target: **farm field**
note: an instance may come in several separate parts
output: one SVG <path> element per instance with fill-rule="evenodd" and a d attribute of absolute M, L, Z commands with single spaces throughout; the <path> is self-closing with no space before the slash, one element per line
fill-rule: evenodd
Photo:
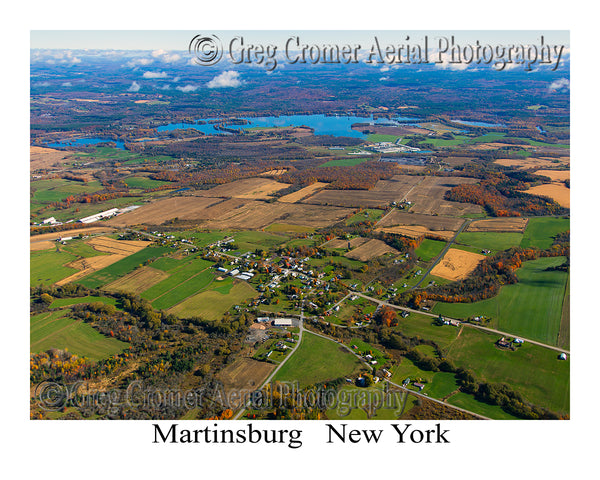
<path fill-rule="evenodd" d="M 488 249 L 495 252 L 505 250 L 520 245 L 523 237 L 523 233 L 511 232 L 496 232 L 482 231 L 472 232 L 461 232 L 458 236 L 456 240 L 457 243 L 471 246 L 481 249 Z"/>
<path fill-rule="evenodd" d="M 500 406 L 487 404 L 479 401 L 473 396 L 462 392 L 457 392 L 448 398 L 447 401 L 449 404 L 457 406 L 492 419 L 503 420 L 518 420 L 518 418 L 504 411 Z"/>
<path fill-rule="evenodd" d="M 186 299 L 169 310 L 169 312 L 185 318 L 196 316 L 209 320 L 216 320 L 226 312 L 234 305 L 239 304 L 255 296 L 257 291 L 247 283 L 242 281 L 234 280 L 229 277 L 218 284 L 214 284 L 210 289 L 194 295 Z"/>
<path fill-rule="evenodd" d="M 34 172 L 40 169 L 45 169 L 53 167 L 57 165 L 61 165 L 66 163 L 70 163 L 71 159 L 71 153 L 55 149 L 36 146 L 30 146 L 30 171 Z"/>
<path fill-rule="evenodd" d="M 129 188 L 138 189 L 150 189 L 158 187 L 171 183 L 159 180 L 155 180 L 145 176 L 133 176 L 127 178 L 123 180 L 128 186 Z"/>
<path fill-rule="evenodd" d="M 50 308 L 57 308 L 74 305 L 80 304 L 100 302 L 105 304 L 110 305 L 116 306 L 116 301 L 114 298 L 102 296 L 85 296 L 87 297 L 64 298 L 60 298 L 56 299 L 50 304 Z"/>
<path fill-rule="evenodd" d="M 367 261 L 385 254 L 399 254 L 399 251 L 389 246 L 380 240 L 375 239 L 371 239 L 366 242 L 346 253 L 345 256 L 360 261 Z"/>
<path fill-rule="evenodd" d="M 398 326 L 393 328 L 408 337 L 418 337 L 431 340 L 438 344 L 441 348 L 445 348 L 451 344 L 457 337 L 459 329 L 456 327 L 445 325 L 439 326 L 434 324 L 434 318 L 429 316 L 414 313 L 410 313 L 408 317 L 398 319 Z"/>
<path fill-rule="evenodd" d="M 502 287 L 498 295 L 492 298 L 468 304 L 449 304 L 438 302 L 431 311 L 454 318 L 466 318 L 477 315 L 484 315 L 493 318 L 492 325 L 497 329 L 556 346 L 561 321 L 562 305 L 567 280 L 569 274 L 561 271 L 546 271 L 547 268 L 559 265 L 564 262 L 565 257 L 550 257 L 524 262 L 522 267 L 515 272 L 520 281 L 513 285 L 506 285 Z"/>
<path fill-rule="evenodd" d="M 357 158 L 347 158 L 331 160 L 318 166 L 321 167 L 325 167 L 346 166 L 350 166 L 357 165 L 364 162 L 371 160 L 370 158 L 359 157 Z"/>
<path fill-rule="evenodd" d="M 415 254 L 423 261 L 427 262 L 432 260 L 438 256 L 441 253 L 445 246 L 445 242 L 437 241 L 439 240 L 424 239 L 417 249 L 415 249 Z"/>
<path fill-rule="evenodd" d="M 505 232 L 522 233 L 524 232 L 529 220 L 523 217 L 512 217 L 508 218 L 492 218 L 472 221 L 465 231 L 467 232 Z"/>
<path fill-rule="evenodd" d="M 69 196 L 85 193 L 91 193 L 102 189 L 101 183 L 96 180 L 85 182 L 81 182 L 72 180 L 60 179 L 52 179 L 48 180 L 39 180 L 31 182 L 30 186 L 32 193 L 31 198 L 31 202 L 35 204 L 45 204 L 63 200 Z"/>
<path fill-rule="evenodd" d="M 570 188 L 566 187 L 562 182 L 554 182 L 552 183 L 535 186 L 524 192 L 526 193 L 548 197 L 552 199 L 562 206 L 570 209 Z"/>
<path fill-rule="evenodd" d="M 223 383 L 223 388 L 225 392 L 246 390 L 251 391 L 257 389 L 265 380 L 275 367 L 275 365 L 265 362 L 257 361 L 250 358 L 240 358 L 218 373 L 217 379 Z"/>
<path fill-rule="evenodd" d="M 393 233 L 402 235 L 413 238 L 418 238 L 422 236 L 438 239 L 451 240 L 455 233 L 454 231 L 446 230 L 432 230 L 422 226 L 395 226 L 391 227 L 376 228 L 376 232 Z"/>
<path fill-rule="evenodd" d="M 55 348 L 69 351 L 81 357 L 86 357 L 93 361 L 103 359 L 120 352 L 129 346 L 128 344 L 113 338 L 106 337 L 98 332 L 94 328 L 80 320 L 69 318 L 69 310 L 62 310 L 57 312 L 47 313 L 31 316 L 30 331 L 30 352 L 36 353 Z"/>
<path fill-rule="evenodd" d="M 464 327 L 462 334 L 452 344 L 447 350 L 446 357 L 457 365 L 470 369 L 479 379 L 494 383 L 505 383 L 515 390 L 520 392 L 527 401 L 546 407 L 557 412 L 569 412 L 569 378 L 570 360 L 564 361 L 558 360 L 558 353 L 540 346 L 526 343 L 514 351 L 502 350 L 494 345 L 499 336 L 469 327 Z"/>
<path fill-rule="evenodd" d="M 153 258 L 156 258 L 170 250 L 165 247 L 147 247 L 139 251 L 121 259 L 102 269 L 94 272 L 87 276 L 77 282 L 89 288 L 96 288 L 112 282 L 134 270 L 136 267 L 140 266 L 145 262 Z"/>
<path fill-rule="evenodd" d="M 263 177 L 246 178 L 222 185 L 217 186 L 210 189 L 197 192 L 198 196 L 231 198 L 268 199 L 274 193 L 278 191 L 289 187 L 289 184 L 279 182 Z"/>
<path fill-rule="evenodd" d="M 449 231 L 455 233 L 463 223 L 465 219 L 440 216 L 433 216 L 428 214 L 408 213 L 398 210 L 394 210 L 381 221 L 378 225 L 379 228 L 398 226 L 418 226 L 427 228 L 437 233 L 439 231 Z"/>
<path fill-rule="evenodd" d="M 168 274 L 160 270 L 148 266 L 144 266 L 106 285 L 105 288 L 112 291 L 125 291 L 135 293 L 142 292 L 165 279 L 168 278 Z"/>
<path fill-rule="evenodd" d="M 77 272 L 77 269 L 65 266 L 74 260 L 78 257 L 68 253 L 53 250 L 47 251 L 31 252 L 30 259 L 30 286 L 45 285 L 50 285 Z"/>
<path fill-rule="evenodd" d="M 354 225 L 354 224 L 366 221 L 372 221 L 376 222 L 383 216 L 384 212 L 383 210 L 375 209 L 365 209 L 346 220 L 346 225 Z"/>
<path fill-rule="evenodd" d="M 319 182 L 314 182 L 314 183 L 297 191 L 283 196 L 278 199 L 279 202 L 290 203 L 294 203 L 304 199 L 312 195 L 316 192 L 326 187 L 329 183 Z"/>
<path fill-rule="evenodd" d="M 153 267 L 155 263 L 161 262 L 164 266 L 163 260 L 170 260 L 171 268 L 167 269 L 168 275 L 164 279 L 156 283 L 142 292 L 141 297 L 153 302 L 169 292 L 179 291 L 179 286 L 184 285 L 191 281 L 192 285 L 196 285 L 195 277 L 209 268 L 213 263 L 199 258 L 178 261 L 170 258 L 160 258 L 151 264 Z M 210 271 L 210 276 L 206 275 L 201 277 L 205 287 L 215 277 Z M 178 262 L 174 266 L 172 262 Z M 185 286 L 184 290 L 189 290 Z M 193 292 L 185 296 L 190 296 Z"/>
<path fill-rule="evenodd" d="M 354 374 L 360 371 L 362 366 L 356 357 L 345 348 L 331 341 L 316 336 L 305 330 L 303 336 L 301 344 L 294 353 L 281 368 L 274 377 L 274 381 L 298 381 L 300 388 L 310 385 Z M 328 362 L 322 362 L 325 357 Z"/>
<path fill-rule="evenodd" d="M 486 256 L 454 248 L 450 248 L 438 264 L 432 269 L 431 274 L 442 278 L 454 281 L 466 278 Z"/>
<path fill-rule="evenodd" d="M 562 232 L 570 230 L 570 218 L 534 217 L 529 220 L 528 224 L 523 236 L 521 243 L 521 247 L 525 248 L 530 247 L 536 247 L 542 249 L 547 249 L 552 245 L 554 236 Z"/>

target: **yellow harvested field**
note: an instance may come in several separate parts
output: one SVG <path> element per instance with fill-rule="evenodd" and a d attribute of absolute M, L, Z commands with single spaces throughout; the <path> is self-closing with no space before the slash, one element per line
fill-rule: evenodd
<path fill-rule="evenodd" d="M 138 293 L 146 290 L 157 283 L 169 277 L 169 274 L 160 270 L 146 266 L 139 268 L 109 284 L 104 288 L 114 291 L 125 291 Z"/>
<path fill-rule="evenodd" d="M 263 173 L 261 176 L 268 176 L 272 175 L 276 176 L 281 175 L 287 172 L 287 169 L 274 169 Z"/>
<path fill-rule="evenodd" d="M 109 255 L 102 255 L 75 260 L 65 265 L 66 266 L 80 270 L 72 275 L 57 282 L 56 285 L 60 286 L 79 279 L 93 272 L 106 267 L 142 249 L 152 242 L 138 241 L 122 241 L 113 239 L 106 237 L 94 237 L 85 242 L 96 250 L 105 253 L 109 253 Z"/>
<path fill-rule="evenodd" d="M 84 228 L 61 231 L 30 236 L 30 242 L 36 242 L 48 240 L 53 241 L 57 240 L 61 237 L 76 236 L 82 236 L 95 234 L 102 233 L 110 233 L 114 231 L 114 228 L 110 227 L 92 227 L 88 228 Z"/>
<path fill-rule="evenodd" d="M 524 169 L 536 168 L 547 169 L 555 168 L 558 166 L 570 166 L 570 157 L 565 156 L 556 158 L 548 157 L 533 158 L 533 157 L 518 159 L 499 159 L 493 162 L 504 166 L 513 167 Z"/>
<path fill-rule="evenodd" d="M 58 287 L 79 279 L 93 272 L 106 267 L 125 257 L 125 255 L 113 254 L 109 255 L 102 255 L 86 258 L 79 259 L 66 264 L 65 266 L 80 270 L 72 275 L 61 280 L 55 283 Z"/>
<path fill-rule="evenodd" d="M 409 226 L 420 226 L 435 232 L 444 231 L 456 232 L 463 223 L 465 219 L 451 217 L 447 217 L 436 215 L 431 215 L 415 213 L 408 213 L 394 209 L 390 214 L 385 216 L 378 224 L 378 227 Z"/>
<path fill-rule="evenodd" d="M 549 197 L 551 198 L 563 207 L 570 208 L 570 189 L 566 187 L 563 183 L 550 183 L 536 186 L 524 192 L 527 193 Z"/>
<path fill-rule="evenodd" d="M 461 280 L 465 278 L 476 268 L 480 261 L 487 257 L 483 255 L 452 248 L 450 248 L 439 263 L 432 269 L 431 274 L 452 281 Z"/>
<path fill-rule="evenodd" d="M 381 241 L 376 239 L 371 239 L 344 255 L 347 257 L 361 261 L 367 261 L 373 258 L 375 258 L 387 253 L 399 254 L 397 250 Z"/>
<path fill-rule="evenodd" d="M 516 232 L 523 233 L 528 223 L 528 219 L 521 217 L 508 217 L 504 218 L 495 218 L 480 220 L 476 220 L 471 223 L 467 229 L 468 232 Z"/>
<path fill-rule="evenodd" d="M 315 192 L 324 188 L 328 185 L 328 183 L 320 182 L 316 182 L 312 184 L 297 191 L 279 198 L 279 201 L 285 203 L 294 203 L 308 197 L 315 193 Z"/>
<path fill-rule="evenodd" d="M 107 237 L 93 237 L 85 242 L 94 248 L 94 249 L 102 252 L 126 256 L 130 255 L 144 248 L 152 242 L 145 241 L 133 241 L 117 240 Z"/>
<path fill-rule="evenodd" d="M 32 146 L 30 148 L 30 170 L 35 171 L 41 169 L 48 169 L 63 164 L 71 157 L 71 153 L 44 147 Z"/>
<path fill-rule="evenodd" d="M 389 227 L 379 228 L 375 231 L 379 232 L 390 233 L 403 235 L 414 238 L 418 238 L 422 236 L 429 238 L 449 240 L 454 236 L 455 232 L 451 231 L 431 230 L 423 226 L 395 226 L 393 227 Z"/>
<path fill-rule="evenodd" d="M 278 191 L 289 187 L 289 184 L 282 183 L 268 178 L 258 177 L 244 179 L 238 180 L 203 191 L 197 193 L 198 196 L 209 197 L 241 198 L 256 199 L 268 199 L 270 195 Z"/>
<path fill-rule="evenodd" d="M 37 251 L 50 249 L 56 247 L 56 243 L 48 240 L 44 240 L 42 241 L 34 242 L 30 242 L 30 251 Z"/>
<path fill-rule="evenodd" d="M 570 170 L 547 170 L 539 170 L 534 172 L 535 175 L 539 175 L 548 177 L 554 181 L 562 181 L 570 179 Z"/>

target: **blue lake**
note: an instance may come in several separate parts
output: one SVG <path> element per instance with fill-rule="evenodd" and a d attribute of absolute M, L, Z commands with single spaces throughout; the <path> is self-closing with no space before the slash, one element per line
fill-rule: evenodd
<path fill-rule="evenodd" d="M 81 138 L 73 140 L 66 141 L 62 141 L 49 144 L 46 146 L 53 148 L 57 148 L 71 146 L 75 146 L 96 145 L 100 143 L 104 143 L 109 142 L 115 143 L 117 148 L 125 150 L 125 146 L 124 142 L 115 140 L 95 138 Z"/>
<path fill-rule="evenodd" d="M 301 126 L 313 127 L 315 135 L 321 135 L 344 136 L 358 138 L 366 138 L 366 135 L 358 131 L 352 130 L 351 125 L 357 123 L 382 124 L 393 126 L 405 125 L 409 122 L 419 121 L 419 118 L 398 116 L 391 119 L 374 119 L 373 116 L 368 117 L 348 116 L 331 116 L 320 114 L 316 115 L 295 115 L 252 117 L 238 117 L 249 122 L 244 125 L 224 125 L 228 128 L 233 129 L 265 128 Z M 226 133 L 216 128 L 214 123 L 173 123 L 156 128 L 159 132 L 193 128 L 207 135 L 221 134 Z M 200 119 L 198 121 L 217 121 L 220 119 Z"/>
<path fill-rule="evenodd" d="M 474 127 L 485 127 L 489 128 L 498 127 L 504 127 L 507 125 L 501 124 L 495 124 L 486 122 L 474 121 L 466 121 L 462 120 L 452 119 L 452 122 Z"/>

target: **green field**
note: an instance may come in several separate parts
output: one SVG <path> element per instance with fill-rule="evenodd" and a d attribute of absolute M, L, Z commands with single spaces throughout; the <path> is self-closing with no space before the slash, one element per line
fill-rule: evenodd
<path fill-rule="evenodd" d="M 303 336 L 301 344 L 274 377 L 274 381 L 298 381 L 301 388 L 306 386 L 355 374 L 361 370 L 361 364 L 357 358 L 344 347 L 332 341 L 316 336 L 305 330 Z"/>
<path fill-rule="evenodd" d="M 162 185 L 169 184 L 169 182 L 151 179 L 147 177 L 137 176 L 129 177 L 122 181 L 127 184 L 129 188 L 140 189 L 150 189 L 162 186 Z"/>
<path fill-rule="evenodd" d="M 401 137 L 397 135 L 383 134 L 369 134 L 367 137 L 367 141 L 375 143 L 386 142 L 391 142 L 393 143 L 397 141 Z"/>
<path fill-rule="evenodd" d="M 32 192 L 31 199 L 32 203 L 46 204 L 63 200 L 72 195 L 76 195 L 84 193 L 90 193 L 98 191 L 102 189 L 100 182 L 96 180 L 88 182 L 82 182 L 64 179 L 50 179 L 46 180 L 38 180 L 30 183 L 30 189 Z"/>
<path fill-rule="evenodd" d="M 297 233 L 311 233 L 315 232 L 315 228 L 301 225 L 297 225 L 278 223 L 274 223 L 263 229 L 270 232 Z"/>
<path fill-rule="evenodd" d="M 359 157 L 357 158 L 348 158 L 332 160 L 329 161 L 318 166 L 320 167 L 324 167 L 347 166 L 353 166 L 370 160 L 369 158 Z"/>
<path fill-rule="evenodd" d="M 180 290 L 188 292 L 185 296 L 180 298 L 178 301 L 182 300 L 193 293 L 209 284 L 214 275 L 208 270 L 205 275 L 200 273 L 211 267 L 212 263 L 203 259 L 197 258 L 185 261 L 180 261 L 169 258 L 167 259 L 161 258 L 152 263 L 153 268 L 158 263 L 160 263 L 157 268 L 169 266 L 173 267 L 169 270 L 170 276 L 146 290 L 140 295 L 144 298 L 153 301 L 166 294 L 176 292 Z M 172 262 L 179 262 L 179 265 L 173 266 Z M 199 284 L 204 286 L 199 288 Z M 195 291 L 195 286 L 198 286 Z"/>
<path fill-rule="evenodd" d="M 568 273 L 560 271 L 544 271 L 548 268 L 564 263 L 565 257 L 549 257 L 526 262 L 516 273 L 520 281 L 516 284 L 503 286 L 497 296 L 478 302 L 449 304 L 438 302 L 431 311 L 454 318 L 467 318 L 472 316 L 481 315 L 492 317 L 493 321 L 492 326 L 500 330 L 556 346 L 559 331 L 562 311 L 562 306 Z"/>
<path fill-rule="evenodd" d="M 214 279 L 216 277 L 210 269 L 206 269 L 180 284 L 172 290 L 167 292 L 152 302 L 153 307 L 159 310 L 170 308 L 190 296 L 208 287 Z"/>
<path fill-rule="evenodd" d="M 522 394 L 525 399 L 537 405 L 543 406 L 557 412 L 569 412 L 569 377 L 570 361 L 558 361 L 558 352 L 526 342 L 514 351 L 498 349 L 494 344 L 499 339 L 499 335 L 485 332 L 471 327 L 463 327 L 463 333 L 452 343 L 445 356 L 456 365 L 471 369 L 478 379 L 494 383 L 504 383 Z"/>
<path fill-rule="evenodd" d="M 340 388 L 337 395 L 337 403 L 334 403 L 326 412 L 328 419 L 333 420 L 396 420 L 402 412 L 402 405 L 405 394 L 401 392 L 394 392 L 384 393 L 383 387 L 380 383 L 373 387 L 363 388 L 347 385 Z M 377 409 L 369 416 L 366 409 L 368 403 L 375 405 L 379 405 L 381 401 L 382 407 Z"/>
<path fill-rule="evenodd" d="M 108 255 L 108 253 L 96 250 L 91 246 L 86 243 L 82 240 L 74 240 L 68 241 L 67 245 L 59 245 L 60 250 L 74 255 L 87 258 L 102 255 Z"/>
<path fill-rule="evenodd" d="M 197 294 L 190 297 L 168 311 L 181 317 L 189 317 L 198 316 L 207 320 L 215 320 L 219 318 L 236 304 L 241 304 L 256 295 L 256 291 L 247 283 L 242 281 L 235 281 L 230 277 L 220 282 L 215 282 L 211 285 L 211 289 Z"/>
<path fill-rule="evenodd" d="M 64 266 L 65 264 L 77 259 L 77 257 L 65 252 L 56 252 L 54 249 L 49 251 L 31 252 L 30 257 L 30 286 L 45 285 L 50 285 L 77 272 L 76 269 Z"/>
<path fill-rule="evenodd" d="M 398 318 L 399 325 L 393 329 L 400 331 L 404 335 L 410 338 L 428 339 L 434 341 L 442 348 L 449 346 L 456 337 L 458 333 L 458 328 L 448 325 L 437 326 L 434 322 L 435 318 L 428 316 L 415 313 L 411 313 L 407 318 Z"/>
<path fill-rule="evenodd" d="M 278 234 L 256 231 L 241 231 L 233 234 L 235 243 L 238 247 L 238 249 L 244 253 L 251 250 L 253 252 L 258 249 L 266 250 L 273 247 L 277 246 L 289 241 L 290 237 L 282 234 Z"/>
<path fill-rule="evenodd" d="M 166 247 L 147 247 L 116 262 L 101 270 L 94 272 L 80 280 L 75 282 L 89 288 L 97 288 L 113 281 L 129 273 L 139 266 L 150 259 L 158 257 L 171 250 Z"/>
<path fill-rule="evenodd" d="M 538 217 L 535 218 L 530 218 L 523 236 L 521 243 L 521 247 L 525 248 L 530 247 L 537 247 L 541 249 L 547 249 L 553 244 L 553 237 L 559 233 L 570 230 L 570 218 Z"/>
<path fill-rule="evenodd" d="M 352 216 L 346 220 L 346 225 L 353 225 L 360 222 L 369 221 L 376 221 L 380 219 L 383 215 L 384 211 L 377 209 L 365 209 Z"/>
<path fill-rule="evenodd" d="M 479 401 L 473 396 L 459 391 L 447 399 L 447 402 L 452 405 L 471 411 L 492 419 L 503 420 L 514 420 L 518 418 L 504 411 L 500 406 L 487 404 Z"/>
<path fill-rule="evenodd" d="M 64 298 L 60 298 L 55 300 L 50 304 L 50 308 L 56 308 L 79 304 L 99 302 L 110 305 L 116 306 L 116 299 L 108 297 L 100 296 L 85 296 L 87 297 Z"/>
<path fill-rule="evenodd" d="M 54 348 L 66 350 L 81 357 L 86 357 L 94 361 L 119 353 L 128 347 L 127 343 L 102 335 L 89 325 L 80 320 L 69 318 L 69 310 L 38 314 L 30 317 L 30 352 L 37 353 Z"/>
<path fill-rule="evenodd" d="M 457 238 L 458 243 L 474 247 L 478 249 L 488 249 L 495 252 L 505 250 L 515 246 L 520 246 L 524 234 L 516 232 L 461 232 Z"/>
<path fill-rule="evenodd" d="M 446 243 L 442 241 L 435 240 L 429 239 L 424 239 L 419 247 L 415 250 L 415 254 L 423 261 L 427 262 L 435 258 L 439 255 L 446 245 Z"/>

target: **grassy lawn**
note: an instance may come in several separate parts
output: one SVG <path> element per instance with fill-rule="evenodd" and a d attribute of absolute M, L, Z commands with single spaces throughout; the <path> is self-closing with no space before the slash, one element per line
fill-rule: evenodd
<path fill-rule="evenodd" d="M 68 317 L 69 310 L 47 313 L 31 316 L 30 321 L 30 351 L 35 354 L 52 348 L 65 349 L 81 357 L 85 356 L 91 360 L 96 361 L 118 353 L 128 347 L 127 343 L 102 335 L 89 325 L 80 320 L 75 320 Z"/>
<path fill-rule="evenodd" d="M 116 299 L 108 297 L 100 296 L 85 296 L 87 297 L 65 298 L 60 298 L 55 300 L 50 304 L 50 308 L 56 308 L 73 305 L 80 304 L 87 304 L 96 302 L 100 302 L 106 304 L 116 306 Z"/>
<path fill-rule="evenodd" d="M 360 222 L 369 221 L 378 221 L 383 215 L 384 211 L 379 209 L 365 209 L 360 212 L 352 216 L 346 220 L 346 225 L 353 225 Z"/>
<path fill-rule="evenodd" d="M 154 188 L 170 183 L 163 181 L 151 179 L 147 177 L 139 176 L 128 177 L 128 178 L 124 179 L 124 183 L 126 183 L 129 188 L 142 189 L 149 189 Z"/>
<path fill-rule="evenodd" d="M 500 406 L 487 404 L 479 401 L 473 396 L 462 392 L 458 392 L 447 399 L 448 403 L 465 409 L 492 419 L 503 420 L 514 420 L 518 418 L 504 411 Z"/>
<path fill-rule="evenodd" d="M 521 243 L 521 247 L 525 248 L 530 247 L 537 247 L 541 249 L 547 249 L 552 245 L 553 241 L 552 237 L 562 232 L 570 230 L 570 218 L 539 217 L 537 218 L 530 218 L 523 236 Z"/>
<path fill-rule="evenodd" d="M 120 277 L 129 273 L 148 260 L 159 257 L 170 250 L 166 247 L 147 247 L 139 251 L 120 260 L 105 268 L 91 274 L 76 282 L 89 288 L 96 288 L 116 280 Z"/>
<path fill-rule="evenodd" d="M 169 310 L 169 312 L 181 317 L 188 317 L 197 316 L 209 320 L 215 320 L 219 318 L 234 305 L 243 303 L 256 295 L 256 291 L 247 283 L 242 281 L 235 281 L 230 277 L 221 282 L 215 282 L 211 285 L 211 289 L 197 294 L 190 297 Z"/>
<path fill-rule="evenodd" d="M 361 364 L 357 358 L 345 348 L 335 342 L 325 339 L 304 331 L 301 344 L 274 377 L 274 381 L 298 381 L 300 387 L 306 386 L 355 374 L 361 370 Z"/>
<path fill-rule="evenodd" d="M 49 251 L 31 252 L 30 257 L 30 286 L 45 285 L 50 285 L 77 272 L 76 269 L 64 266 L 65 264 L 77 259 L 77 256 L 64 252 L 56 252 L 54 249 Z"/>
<path fill-rule="evenodd" d="M 415 337 L 425 339 L 433 340 L 442 348 L 449 346 L 456 337 L 458 333 L 458 328 L 447 325 L 439 326 L 434 324 L 434 318 L 432 317 L 415 313 L 411 313 L 407 318 L 399 318 L 399 325 L 393 329 L 400 331 L 404 335 L 411 338 Z"/>
<path fill-rule="evenodd" d="M 446 357 L 456 365 L 471 369 L 478 379 L 494 383 L 505 383 L 515 390 L 520 392 L 526 400 L 557 412 L 569 412 L 569 381 L 570 361 L 559 361 L 557 352 L 527 342 L 514 351 L 501 350 L 495 346 L 498 335 L 481 331 L 471 327 L 464 327 L 461 334 L 448 349 Z"/>
<path fill-rule="evenodd" d="M 437 257 L 442 251 L 446 244 L 445 242 L 436 240 L 428 239 L 424 239 L 419 247 L 415 251 L 416 255 L 423 261 L 427 262 Z"/>
<path fill-rule="evenodd" d="M 500 330 L 523 336 L 549 344 L 556 345 L 561 321 L 562 305 L 568 273 L 559 271 L 544 271 L 549 267 L 559 265 L 564 262 L 565 257 L 549 257 L 526 262 L 516 273 L 520 281 L 516 284 L 503 286 L 497 296 L 489 299 L 468 304 L 449 304 L 438 302 L 432 312 L 455 318 L 465 318 L 477 315 L 484 315 L 493 318 L 492 325 Z"/>
<path fill-rule="evenodd" d="M 348 158 L 332 160 L 329 161 L 318 166 L 321 167 L 345 166 L 353 166 L 370 160 L 369 158 L 359 157 L 357 158 Z"/>
<path fill-rule="evenodd" d="M 508 249 L 514 246 L 520 246 L 524 234 L 516 232 L 462 232 L 457 238 L 458 243 L 475 247 L 480 250 L 483 249 L 488 249 L 494 251 L 494 252 Z"/>

